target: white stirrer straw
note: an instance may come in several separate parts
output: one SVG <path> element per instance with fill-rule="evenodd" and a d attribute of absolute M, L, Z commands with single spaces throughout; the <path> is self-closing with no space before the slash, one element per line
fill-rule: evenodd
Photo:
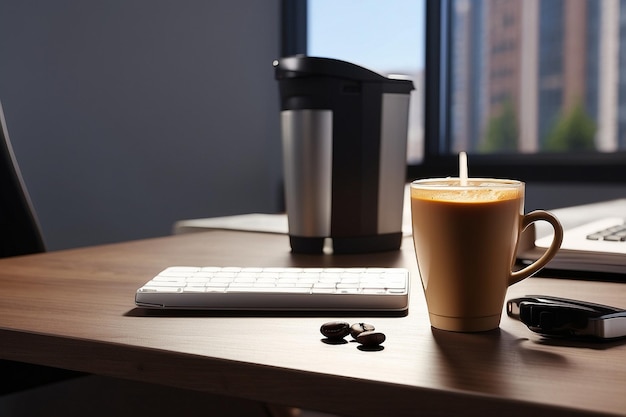
<path fill-rule="evenodd" d="M 463 186 L 467 186 L 468 178 L 468 169 L 467 156 L 466 152 L 460 152 L 459 157 L 459 171 L 460 185 Z"/>

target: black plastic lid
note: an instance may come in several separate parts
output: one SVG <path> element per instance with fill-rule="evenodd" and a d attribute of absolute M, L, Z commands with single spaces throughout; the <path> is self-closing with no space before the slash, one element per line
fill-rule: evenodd
<path fill-rule="evenodd" d="M 385 82 L 398 80 L 392 80 L 373 71 L 345 61 L 328 58 L 313 57 L 302 55 L 297 55 L 278 59 L 273 62 L 275 70 L 275 76 L 277 80 L 288 78 L 294 78 L 316 76 L 325 76 L 363 81 Z"/>

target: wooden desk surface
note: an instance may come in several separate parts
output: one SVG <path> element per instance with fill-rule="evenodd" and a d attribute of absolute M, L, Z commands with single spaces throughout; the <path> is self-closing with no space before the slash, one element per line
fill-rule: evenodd
<path fill-rule="evenodd" d="M 467 415 L 549 416 L 600 415 L 626 415 L 626 341 L 596 343 L 544 340 L 504 314 L 500 330 L 481 334 L 462 334 L 431 330 L 410 238 L 405 239 L 401 251 L 365 255 L 290 255 L 287 237 L 279 235 L 213 231 L 0 260 L 0 357 L 134 380 L 145 381 L 340 414 L 360 416 Z M 150 315 L 134 307 L 134 290 L 168 265 L 319 266 L 402 266 L 410 268 L 413 279 L 409 314 L 404 317 L 306 317 L 197 315 Z M 530 278 L 509 288 L 509 298 L 529 294 L 549 294 L 626 307 L 626 284 Z M 351 322 L 368 321 L 388 336 L 381 351 L 362 351 L 352 342 L 339 345 L 324 344 L 318 329 L 323 322 L 339 318 Z"/>

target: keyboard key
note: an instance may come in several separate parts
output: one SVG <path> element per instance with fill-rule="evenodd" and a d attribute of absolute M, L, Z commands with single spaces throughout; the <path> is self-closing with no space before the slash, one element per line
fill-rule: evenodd
<path fill-rule="evenodd" d="M 602 240 L 610 242 L 622 242 L 626 241 L 626 224 L 619 225 L 613 226 L 603 230 L 598 231 L 594 233 L 587 235 L 587 239 L 592 240 Z"/>

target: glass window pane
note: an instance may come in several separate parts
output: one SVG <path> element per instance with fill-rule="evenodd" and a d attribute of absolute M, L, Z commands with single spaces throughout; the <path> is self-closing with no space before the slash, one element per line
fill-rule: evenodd
<path fill-rule="evenodd" d="M 412 93 L 410 112 L 408 158 L 410 162 L 420 161 L 423 156 L 423 83 L 424 61 L 424 0 L 340 0 L 309 0 L 307 10 L 307 55 L 332 58 L 351 62 L 385 75 L 396 74 L 406 75 L 413 80 L 416 90 Z"/>
<path fill-rule="evenodd" d="M 612 152 L 626 149 L 626 77 L 619 75 L 626 74 L 626 2 L 622 0 L 453 0 L 451 125 L 453 153 L 463 150 L 480 153 L 593 152 Z"/>

